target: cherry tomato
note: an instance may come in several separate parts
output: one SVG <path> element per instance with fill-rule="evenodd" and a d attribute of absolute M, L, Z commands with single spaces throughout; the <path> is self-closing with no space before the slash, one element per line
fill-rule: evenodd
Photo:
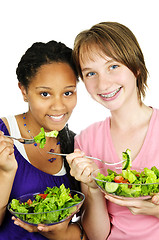
<path fill-rule="evenodd" d="M 28 205 L 32 204 L 32 200 L 30 199 L 28 199 L 27 203 Z"/>
<path fill-rule="evenodd" d="M 45 199 L 46 198 L 48 194 L 37 194 L 42 197 L 41 198 Z"/>
<path fill-rule="evenodd" d="M 123 181 L 122 179 L 122 183 L 128 183 L 128 179 L 124 179 Z"/>
<path fill-rule="evenodd" d="M 114 179 L 114 180 L 116 183 L 120 183 L 125 179 L 121 176 L 116 176 Z"/>

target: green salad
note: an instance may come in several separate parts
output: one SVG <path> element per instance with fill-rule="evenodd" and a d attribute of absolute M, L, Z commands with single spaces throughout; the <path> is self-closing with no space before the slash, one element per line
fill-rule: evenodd
<path fill-rule="evenodd" d="M 73 206 L 81 202 L 81 198 L 78 197 L 78 194 L 76 194 L 72 197 L 70 193 L 70 189 L 65 187 L 63 183 L 59 188 L 55 186 L 55 187 L 52 188 L 48 187 L 47 188 L 43 193 L 38 194 L 34 196 L 34 200 L 29 199 L 25 202 L 21 203 L 18 199 L 12 199 L 9 210 L 12 211 L 16 212 L 16 216 L 20 218 L 20 219 L 29 223 L 36 224 L 42 223 L 45 224 L 49 223 L 58 222 L 66 218 L 72 214 L 78 208 L 75 206 Z M 29 214 L 31 213 L 43 213 L 41 214 Z M 24 214 L 17 214 L 19 213 L 26 213 Z M 60 209 L 64 209 L 65 210 L 60 210 Z M 59 210 L 60 211 L 55 211 L 55 210 Z M 55 212 L 50 212 L 50 211 L 54 211 Z M 66 209 L 63 208 L 68 208 Z"/>
<path fill-rule="evenodd" d="M 34 139 L 36 143 L 40 143 L 39 147 L 42 148 L 44 148 L 44 146 L 46 142 L 46 137 L 55 137 L 55 139 L 58 135 L 58 131 L 56 130 L 54 130 L 50 132 L 45 132 L 43 127 L 42 129 L 41 127 L 41 131 L 36 137 L 35 135 Z"/>
<path fill-rule="evenodd" d="M 159 192 L 159 170 L 154 166 L 150 169 L 146 168 L 146 167 L 141 171 L 131 170 L 131 152 L 128 148 L 123 154 L 122 152 L 124 161 L 121 173 L 118 173 L 109 169 L 107 169 L 107 176 L 103 175 L 99 171 L 96 178 L 97 182 L 97 184 L 107 192 L 110 193 L 120 196 L 129 197 L 151 196 L 152 195 Z M 99 180 L 97 179 L 101 180 L 103 181 L 97 181 Z"/>

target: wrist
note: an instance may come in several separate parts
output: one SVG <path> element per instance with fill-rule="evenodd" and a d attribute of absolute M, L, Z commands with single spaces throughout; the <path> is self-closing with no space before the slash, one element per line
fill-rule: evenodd
<path fill-rule="evenodd" d="M 69 233 L 65 239 L 66 240 L 66 239 L 71 240 L 82 240 L 86 239 L 85 236 L 84 231 L 82 226 L 79 222 L 78 220 L 77 222 L 73 222 L 69 224 L 68 231 Z"/>
<path fill-rule="evenodd" d="M 78 226 L 80 230 L 80 239 L 83 240 L 84 238 L 84 230 L 82 226 L 79 222 L 76 222 L 76 223 Z"/>
<path fill-rule="evenodd" d="M 96 188 L 88 187 L 88 193 L 93 194 L 101 194 L 101 190 L 97 187 Z"/>

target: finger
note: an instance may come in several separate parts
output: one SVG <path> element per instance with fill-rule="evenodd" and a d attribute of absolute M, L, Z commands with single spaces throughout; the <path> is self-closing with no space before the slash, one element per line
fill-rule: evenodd
<path fill-rule="evenodd" d="M 1 132 L 0 137 L 0 142 L 4 142 L 3 141 L 10 143 L 11 144 L 15 143 L 13 141 L 13 139 L 9 138 L 5 136 L 4 136 L 3 132 Z"/>
<path fill-rule="evenodd" d="M 92 168 L 91 165 L 92 165 L 90 161 L 90 160 L 83 158 L 76 158 L 70 165 L 71 170 L 77 174 L 78 174 L 82 175 L 81 174 L 84 170 L 84 169 L 88 167 Z"/>
<path fill-rule="evenodd" d="M 0 151 L 1 153 L 4 149 L 9 148 L 10 148 L 11 152 L 13 151 L 14 147 L 12 140 L 11 142 L 10 142 L 3 140 L 2 142 L 2 139 L 1 139 L 0 144 Z M 1 136 L 0 139 L 1 138 L 2 138 Z"/>
<path fill-rule="evenodd" d="M 83 153 L 84 155 L 84 152 L 83 152 L 79 149 L 74 149 L 74 153 Z"/>
<path fill-rule="evenodd" d="M 37 227 L 38 230 L 42 232 L 47 233 L 52 232 L 53 235 L 55 225 L 50 226 L 42 225 L 39 224 Z"/>
<path fill-rule="evenodd" d="M 105 198 L 110 201 L 121 206 L 132 207 L 134 206 L 135 208 L 138 204 L 138 206 L 141 204 L 139 204 L 141 200 L 134 200 L 124 199 L 120 199 L 116 197 L 110 196 L 109 194 L 105 194 Z"/>
<path fill-rule="evenodd" d="M 73 159 L 80 158 L 81 158 L 85 155 L 84 152 L 83 152 L 78 149 L 76 149 L 74 153 L 68 154 L 66 158 L 69 164 L 70 164 L 75 160 Z"/>
<path fill-rule="evenodd" d="M 48 225 L 39 224 L 37 227 L 38 230 L 44 232 L 42 233 L 52 232 L 52 234 L 56 232 L 56 231 L 60 231 L 65 229 L 67 228 L 70 221 L 70 219 L 68 219 L 65 221 L 54 225 L 46 226 Z"/>
<path fill-rule="evenodd" d="M 28 231 L 29 232 L 38 232 L 38 230 L 36 226 L 30 225 L 23 222 L 18 218 L 12 217 L 12 221 L 13 220 L 15 225 L 19 226 L 24 229 Z"/>
<path fill-rule="evenodd" d="M 3 136 L 4 134 L 4 132 L 2 131 L 0 131 L 0 136 Z"/>
<path fill-rule="evenodd" d="M 151 200 L 152 202 L 153 203 L 158 205 L 159 203 L 159 194 L 158 193 L 154 195 Z"/>
<path fill-rule="evenodd" d="M 5 158 L 14 153 L 14 147 L 5 143 L 1 144 L 0 145 L 0 149 L 1 159 L 4 158 Z"/>

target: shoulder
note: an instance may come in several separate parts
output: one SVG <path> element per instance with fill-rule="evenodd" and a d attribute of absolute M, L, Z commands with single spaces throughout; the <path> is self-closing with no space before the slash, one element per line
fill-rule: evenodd
<path fill-rule="evenodd" d="M 1 119 L 6 126 L 9 131 L 9 125 L 7 119 L 4 117 L 2 118 Z"/>
<path fill-rule="evenodd" d="M 156 114 L 157 117 L 159 117 L 159 109 L 154 108 L 153 110 L 153 114 Z"/>
<path fill-rule="evenodd" d="M 152 116 L 151 117 L 150 124 L 152 124 L 152 125 L 156 123 L 157 123 L 157 126 L 159 126 L 158 124 L 159 118 L 159 109 L 153 108 Z"/>
<path fill-rule="evenodd" d="M 0 130 L 4 132 L 4 134 L 8 135 L 9 133 L 8 129 L 9 131 L 9 126 L 6 118 L 1 118 L 0 121 Z"/>
<path fill-rule="evenodd" d="M 107 128 L 109 125 L 109 118 L 107 118 L 103 121 L 97 122 L 92 124 L 88 127 L 85 129 L 81 131 L 79 135 L 75 136 L 75 148 L 79 148 L 86 152 L 86 151 L 94 146 L 96 146 L 100 143 L 104 141 L 103 138 L 106 138 L 107 134 Z"/>
<path fill-rule="evenodd" d="M 96 122 L 92 124 L 85 129 L 81 131 L 79 135 L 78 134 L 76 138 L 80 137 L 81 136 L 92 135 L 96 134 L 95 135 L 99 133 L 100 135 L 102 131 L 107 127 L 109 122 L 109 118 L 106 118 L 106 119 L 102 121 Z"/>

